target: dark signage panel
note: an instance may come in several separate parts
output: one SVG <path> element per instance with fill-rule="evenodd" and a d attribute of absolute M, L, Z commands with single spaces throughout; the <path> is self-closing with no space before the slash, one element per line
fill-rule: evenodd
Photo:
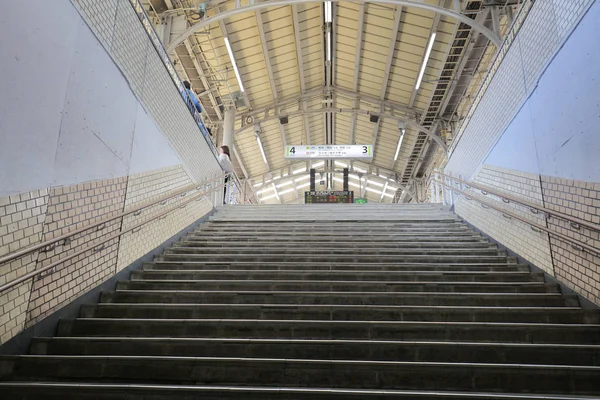
<path fill-rule="evenodd" d="M 318 203 L 354 203 L 354 191 L 306 191 L 305 194 L 305 204 Z"/>

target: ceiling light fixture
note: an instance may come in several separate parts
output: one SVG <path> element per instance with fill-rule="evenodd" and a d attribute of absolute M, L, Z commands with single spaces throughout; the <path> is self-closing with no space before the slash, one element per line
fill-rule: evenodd
<path fill-rule="evenodd" d="M 402 143 L 405 136 L 406 129 L 405 128 L 401 128 L 401 134 L 398 143 L 396 151 L 394 157 L 394 162 L 397 161 Z"/>
<path fill-rule="evenodd" d="M 424 74 L 430 55 L 431 55 L 432 47 L 435 41 L 436 35 L 435 31 L 431 37 L 427 48 L 424 60 L 417 80 L 416 89 L 417 91 L 420 87 Z"/>
<path fill-rule="evenodd" d="M 380 195 L 382 194 L 382 192 L 373 188 L 367 187 L 366 186 L 366 190 Z"/>
<path fill-rule="evenodd" d="M 331 44 L 331 31 L 328 31 L 327 34 L 327 61 L 331 61 L 331 55 L 332 51 Z"/>
<path fill-rule="evenodd" d="M 325 22 L 327 23 L 331 23 L 332 21 L 332 2 L 330 1 L 325 1 L 324 4 Z"/>
<path fill-rule="evenodd" d="M 304 172 L 306 172 L 306 168 L 303 168 L 295 170 L 292 172 L 292 175 L 294 175 Z"/>
<path fill-rule="evenodd" d="M 276 197 L 279 202 L 281 202 L 281 201 L 278 191 L 277 191 L 275 183 L 272 183 L 273 189 Z"/>
<path fill-rule="evenodd" d="M 241 78 L 236 62 L 234 56 L 228 37 L 226 36 L 224 39 L 227 50 L 232 64 L 237 81 L 241 92 L 245 91 Z"/>
<path fill-rule="evenodd" d="M 257 133 L 255 136 L 258 143 L 261 154 L 265 164 L 269 164 L 268 163 L 264 149 L 259 135 Z"/>
<path fill-rule="evenodd" d="M 277 197 L 275 196 L 277 195 L 273 194 L 265 197 L 260 198 L 260 201 L 263 201 L 271 199 Z"/>

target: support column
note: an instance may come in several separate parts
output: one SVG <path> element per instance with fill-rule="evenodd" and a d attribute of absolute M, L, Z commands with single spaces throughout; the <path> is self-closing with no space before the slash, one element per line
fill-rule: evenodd
<path fill-rule="evenodd" d="M 227 145 L 232 151 L 234 142 L 235 120 L 235 108 L 227 108 L 224 113 L 223 134 L 223 145 Z"/>

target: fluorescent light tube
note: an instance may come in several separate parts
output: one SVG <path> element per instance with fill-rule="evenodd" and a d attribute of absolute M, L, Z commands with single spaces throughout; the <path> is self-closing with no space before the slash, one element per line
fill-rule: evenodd
<path fill-rule="evenodd" d="M 331 61 L 331 55 L 332 51 L 331 44 L 331 31 L 328 31 L 327 34 L 327 61 Z"/>
<path fill-rule="evenodd" d="M 294 175 L 304 172 L 306 172 L 306 168 L 302 168 L 300 169 L 295 170 L 291 173 Z"/>
<path fill-rule="evenodd" d="M 256 137 L 259 147 L 262 157 L 265 163 L 265 164 L 269 164 L 268 163 L 263 146 L 259 135 L 256 135 Z"/>
<path fill-rule="evenodd" d="M 281 191 L 280 190 L 279 195 L 284 195 L 293 191 L 294 191 L 294 188 L 289 188 L 291 189 L 287 189 L 283 191 Z"/>
<path fill-rule="evenodd" d="M 276 197 L 276 196 L 274 193 L 273 195 L 265 196 L 267 197 L 263 197 L 259 200 L 263 201 L 271 199 Z"/>
<path fill-rule="evenodd" d="M 276 186 L 278 189 L 292 184 L 294 182 L 292 181 L 287 181 L 287 182 L 280 184 Z"/>
<path fill-rule="evenodd" d="M 310 178 L 310 175 L 306 175 L 301 177 L 300 177 L 296 179 L 295 180 L 296 184 L 297 183 L 306 179 Z"/>
<path fill-rule="evenodd" d="M 368 187 L 366 187 L 366 190 L 380 195 L 382 194 L 382 192 L 378 190 Z"/>
<path fill-rule="evenodd" d="M 332 21 L 332 2 L 330 1 L 325 1 L 324 4 L 325 22 L 327 23 L 331 23 Z"/>
<path fill-rule="evenodd" d="M 434 43 L 436 36 L 436 35 L 435 31 L 432 35 L 428 45 L 421 69 L 418 77 L 416 87 L 417 91 L 420 87 L 425 70 L 431 53 L 432 47 Z"/>
<path fill-rule="evenodd" d="M 241 92 L 245 91 L 241 78 L 236 62 L 234 56 L 228 37 L 224 37 L 225 44 L 232 64 L 237 81 Z"/>
<path fill-rule="evenodd" d="M 394 158 L 394 161 L 397 161 L 399 154 L 400 149 L 405 135 L 406 130 L 404 129 L 402 129 L 402 131 L 397 147 Z"/>
<path fill-rule="evenodd" d="M 276 188 L 275 183 L 272 183 L 273 189 L 276 197 L 278 201 L 280 201 L 280 197 L 278 193 Z"/>

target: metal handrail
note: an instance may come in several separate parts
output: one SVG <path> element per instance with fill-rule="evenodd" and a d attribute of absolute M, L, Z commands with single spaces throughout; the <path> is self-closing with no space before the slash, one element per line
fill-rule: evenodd
<path fill-rule="evenodd" d="M 144 209 L 167 201 L 172 198 L 180 196 L 185 193 L 195 190 L 200 190 L 200 187 L 204 185 L 210 184 L 221 179 L 223 179 L 224 175 L 222 175 L 217 178 L 205 181 L 198 184 L 189 185 L 178 191 L 170 194 L 150 203 L 146 203 L 116 215 L 92 224 L 79 228 L 57 237 L 35 245 L 16 251 L 0 258 L 0 265 L 22 257 L 28 254 L 69 238 L 75 235 L 91 229 L 99 227 L 107 223 L 128 215 L 140 212 Z"/>
<path fill-rule="evenodd" d="M 109 236 L 103 240 L 58 260 L 44 267 L 28 273 L 5 284 L 0 287 L 0 293 L 25 281 L 35 276 L 43 273 L 73 258 L 83 254 L 91 250 L 100 251 L 106 247 L 106 243 L 123 235 L 131 231 L 138 230 L 142 226 L 159 218 L 194 201 L 202 199 L 206 194 L 224 187 L 224 183 L 191 197 L 187 200 L 142 222 L 132 226 L 125 230 Z"/>
<path fill-rule="evenodd" d="M 599 225 L 553 210 L 544 207 L 515 197 L 510 195 L 504 194 L 486 187 L 472 182 L 468 182 L 461 179 L 438 172 L 439 175 L 451 180 L 464 184 L 481 191 L 484 195 L 489 194 L 499 197 L 506 203 L 506 200 L 518 203 L 529 208 L 531 211 L 536 210 L 552 216 L 557 217 L 569 223 L 574 229 L 578 229 L 580 226 L 584 226 L 592 230 L 600 232 L 600 225 Z"/>
<path fill-rule="evenodd" d="M 574 238 L 571 238 L 561 233 L 553 231 L 544 226 L 528 220 L 525 218 L 517 214 L 507 210 L 502 209 L 489 202 L 484 201 L 478 196 L 473 196 L 472 199 L 477 201 L 482 205 L 500 212 L 506 218 L 507 215 L 528 225 L 536 232 L 540 233 L 543 231 L 550 235 L 558 238 L 565 242 L 569 243 L 573 249 L 579 248 L 579 251 L 587 250 L 589 252 L 593 254 L 600 255 L 600 249 L 591 246 Z M 450 190 L 461 194 L 466 197 L 467 195 L 464 191 L 451 186 L 440 180 L 436 180 L 436 181 Z"/>

